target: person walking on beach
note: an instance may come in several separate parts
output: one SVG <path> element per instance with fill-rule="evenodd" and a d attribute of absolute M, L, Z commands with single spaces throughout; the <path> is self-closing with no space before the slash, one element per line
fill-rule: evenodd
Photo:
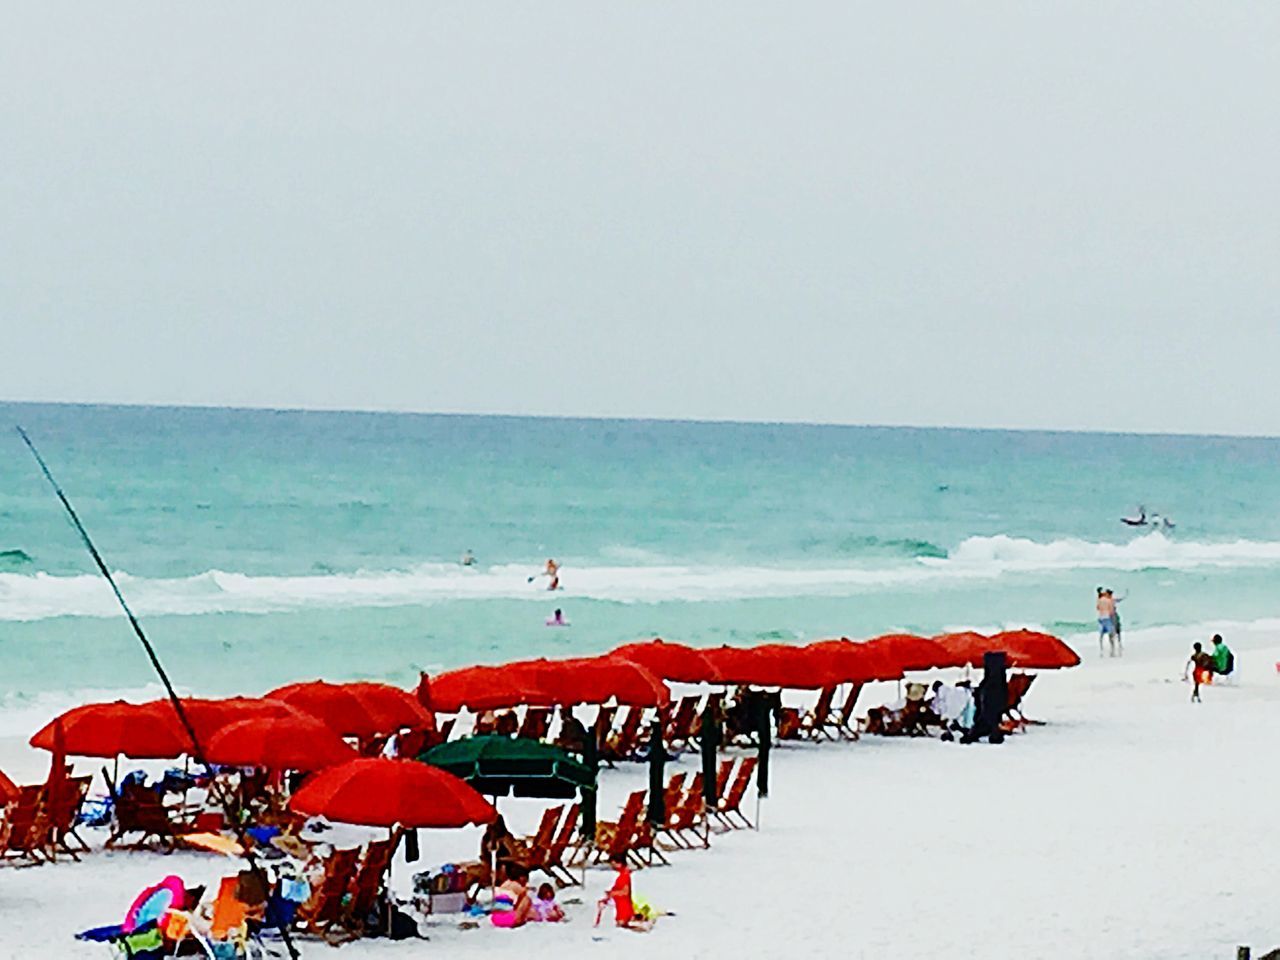
<path fill-rule="evenodd" d="M 1200 690 L 1201 684 L 1211 682 L 1214 666 L 1214 660 L 1212 656 L 1203 650 L 1202 644 L 1198 641 L 1193 644 L 1192 653 L 1184 670 L 1184 680 L 1189 673 L 1193 683 L 1193 691 L 1191 697 L 1191 702 L 1201 702 Z"/>
<path fill-rule="evenodd" d="M 1111 656 L 1115 656 L 1115 601 L 1108 591 L 1100 586 L 1097 590 L 1097 597 L 1096 608 L 1099 627 L 1099 648 L 1100 656 L 1105 655 L 1104 639 L 1110 638 Z"/>

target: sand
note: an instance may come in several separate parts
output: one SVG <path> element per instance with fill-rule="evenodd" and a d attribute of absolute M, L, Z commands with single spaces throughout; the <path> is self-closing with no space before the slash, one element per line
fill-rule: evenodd
<path fill-rule="evenodd" d="M 1049 721 L 998 746 L 865 737 L 859 744 L 783 745 L 774 754 L 771 796 L 763 802 L 761 829 L 714 836 L 711 850 L 673 853 L 671 865 L 636 872 L 636 893 L 672 913 L 647 934 L 592 927 L 593 902 L 609 881 L 609 870 L 588 870 L 586 891 L 564 890 L 572 922 L 510 931 L 432 923 L 429 942 L 370 941 L 341 947 L 343 957 L 580 956 L 756 957 L 837 955 L 845 957 L 1191 958 L 1234 957 L 1236 944 L 1252 944 L 1256 953 L 1280 943 L 1271 892 L 1280 887 L 1273 747 L 1280 686 L 1280 638 L 1262 629 L 1230 636 L 1239 659 L 1237 684 L 1206 689 L 1203 704 L 1191 705 L 1179 674 L 1191 637 L 1186 631 L 1132 636 L 1124 660 L 1104 658 L 1082 643 L 1083 667 L 1038 678 L 1025 704 L 1028 715 Z M 0 956 L 106 957 L 107 948 L 73 941 L 76 929 L 117 921 L 139 888 L 173 871 L 193 883 L 210 881 L 232 865 L 209 855 L 106 852 L 96 849 L 80 862 L 0 871 Z M 423 833 L 423 861 L 395 866 L 395 884 L 406 893 L 412 872 L 477 849 L 478 830 Z M 601 816 L 616 809 L 625 793 L 646 784 L 645 767 L 630 764 L 603 776 Z M 0 746 L 0 766 L 18 779 L 41 776 L 48 759 L 6 739 Z M 499 803 L 514 828 L 531 831 L 542 804 L 509 800 Z M 891 684 L 865 692 L 864 706 L 893 699 Z M 303 956 L 330 956 L 332 947 L 304 941 Z M 694 769 L 697 759 L 690 754 L 675 769 Z"/>

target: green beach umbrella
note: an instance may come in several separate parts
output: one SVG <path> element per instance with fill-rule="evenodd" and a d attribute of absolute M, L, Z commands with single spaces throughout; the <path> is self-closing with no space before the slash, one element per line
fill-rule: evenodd
<path fill-rule="evenodd" d="M 482 735 L 443 743 L 424 752 L 418 759 L 447 771 L 465 781 L 482 794 L 497 797 L 511 794 L 518 797 L 565 798 L 574 796 L 578 790 L 595 788 L 595 778 L 590 768 L 559 747 L 536 740 L 495 735 Z"/>

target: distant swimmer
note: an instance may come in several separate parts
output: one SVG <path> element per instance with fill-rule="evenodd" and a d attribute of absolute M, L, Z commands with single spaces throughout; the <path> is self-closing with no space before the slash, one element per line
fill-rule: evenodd
<path fill-rule="evenodd" d="M 1131 517 L 1122 517 L 1121 522 L 1130 526 L 1146 526 L 1148 522 L 1146 515 L 1145 506 L 1139 505 L 1139 516 L 1135 518 Z"/>
<path fill-rule="evenodd" d="M 549 558 L 546 562 L 545 568 L 541 576 L 545 576 L 549 578 L 549 583 L 547 589 L 553 591 L 560 588 L 558 573 L 560 566 L 555 560 Z M 530 576 L 527 581 L 531 584 L 536 577 Z"/>
<path fill-rule="evenodd" d="M 562 609 L 555 609 L 552 617 L 546 620 L 546 625 L 560 627 L 569 625 L 568 621 L 564 619 Z"/>
<path fill-rule="evenodd" d="M 469 567 L 475 565 L 477 561 L 473 553 L 470 549 L 467 549 L 461 558 L 460 562 L 462 566 Z"/>

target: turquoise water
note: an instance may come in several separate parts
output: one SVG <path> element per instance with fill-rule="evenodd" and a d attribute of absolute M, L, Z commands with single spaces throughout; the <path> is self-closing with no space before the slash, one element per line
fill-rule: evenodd
<path fill-rule="evenodd" d="M 980 431 L 0 404 L 0 692 L 12 702 L 54 691 L 136 690 L 151 679 L 140 650 L 34 463 L 9 424 L 23 424 L 41 448 L 181 686 L 201 692 L 253 691 L 303 676 L 370 677 L 410 682 L 419 670 L 513 657 L 600 650 L 653 634 L 704 645 L 1035 623 L 1069 635 L 1090 629 L 1093 588 L 1102 582 L 1128 594 L 1121 608 L 1127 628 L 1273 617 L 1280 607 L 1280 440 Z M 1177 522 L 1168 533 L 1135 532 L 1118 522 L 1140 502 Z M 561 561 L 563 590 L 550 596 L 537 574 L 548 556 Z M 573 626 L 548 630 L 543 620 L 559 605 Z M 480 563 L 465 570 L 457 560 L 469 548 Z"/>

